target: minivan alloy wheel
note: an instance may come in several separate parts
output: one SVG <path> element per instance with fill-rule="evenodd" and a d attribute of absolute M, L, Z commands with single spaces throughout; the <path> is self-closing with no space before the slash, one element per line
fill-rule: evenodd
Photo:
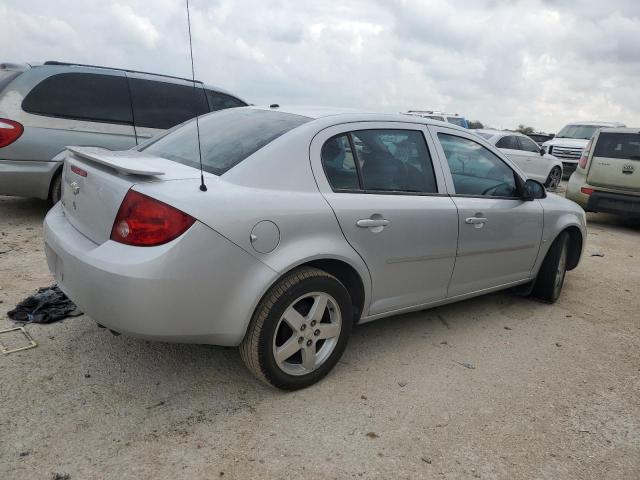
<path fill-rule="evenodd" d="M 342 318 L 338 303 L 329 293 L 319 292 L 312 292 L 295 299 L 285 310 L 278 323 L 273 340 L 273 354 L 278 367 L 287 374 L 294 375 L 303 375 L 313 371 L 324 363 L 336 347 L 341 330 Z"/>

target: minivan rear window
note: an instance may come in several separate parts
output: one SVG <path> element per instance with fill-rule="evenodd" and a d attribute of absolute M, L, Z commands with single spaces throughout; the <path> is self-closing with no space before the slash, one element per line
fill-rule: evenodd
<path fill-rule="evenodd" d="M 132 124 L 132 117 L 127 82 L 124 76 L 107 75 L 87 73 L 60 73 L 48 77 L 34 87 L 23 100 L 22 107 L 24 111 L 35 114 L 73 119 L 103 122 Z"/>
<path fill-rule="evenodd" d="M 159 129 L 168 129 L 194 117 L 209 112 L 206 98 L 201 84 L 196 84 L 195 90 L 193 84 L 187 85 L 136 78 L 129 78 L 134 116 L 136 126 Z"/>
<path fill-rule="evenodd" d="M 200 117 L 199 123 L 203 170 L 216 175 L 221 175 L 248 157 L 285 133 L 311 120 L 309 117 L 279 112 L 246 108 L 234 108 L 223 110 Z M 199 169 L 198 140 L 195 120 L 192 120 L 160 137 L 139 150 L 171 160 Z"/>
<path fill-rule="evenodd" d="M 599 157 L 633 160 L 640 160 L 640 133 L 615 133 L 601 132 L 597 140 L 596 147 L 594 151 L 594 156 Z"/>

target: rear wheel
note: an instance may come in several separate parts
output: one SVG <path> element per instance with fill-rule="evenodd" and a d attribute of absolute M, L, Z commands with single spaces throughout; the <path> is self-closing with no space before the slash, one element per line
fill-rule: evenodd
<path fill-rule="evenodd" d="M 559 167 L 555 166 L 551 170 L 547 179 L 545 183 L 545 187 L 549 189 L 554 189 L 558 187 L 561 181 L 562 177 L 562 172 Z"/>
<path fill-rule="evenodd" d="M 559 298 L 565 278 L 569 244 L 569 236 L 567 232 L 562 232 L 554 241 L 549 250 L 543 262 L 537 277 L 533 291 L 533 295 L 546 302 L 553 303 Z"/>
<path fill-rule="evenodd" d="M 332 369 L 343 353 L 349 337 L 353 321 L 352 305 L 349 293 L 341 282 L 333 276 L 319 269 L 304 267 L 287 274 L 265 295 L 255 312 L 240 348 L 240 352 L 244 362 L 257 378 L 275 387 L 288 390 L 294 390 L 306 387 L 320 380 Z"/>
<path fill-rule="evenodd" d="M 60 200 L 61 196 L 61 173 L 57 173 L 54 177 L 51 184 L 50 191 L 50 200 L 52 204 L 56 204 Z"/>

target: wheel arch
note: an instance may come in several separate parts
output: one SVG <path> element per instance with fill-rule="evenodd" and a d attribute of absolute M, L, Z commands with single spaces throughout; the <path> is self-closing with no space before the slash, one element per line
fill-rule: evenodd
<path fill-rule="evenodd" d="M 564 229 L 561 233 L 566 232 L 569 234 L 569 247 L 567 261 L 567 270 L 572 270 L 577 267 L 580 260 L 583 248 L 583 238 L 582 231 L 576 226 L 572 225 Z"/>
<path fill-rule="evenodd" d="M 354 323 L 358 322 L 365 309 L 368 304 L 370 296 L 370 282 L 365 281 L 370 279 L 367 272 L 365 277 L 358 267 L 354 265 L 346 259 L 335 256 L 322 256 L 318 257 L 313 257 L 302 260 L 283 269 L 279 273 L 265 290 L 254 308 L 258 308 L 261 300 L 271 289 L 281 279 L 292 271 L 304 267 L 312 267 L 326 272 L 334 276 L 343 284 L 350 294 L 354 311 Z"/>

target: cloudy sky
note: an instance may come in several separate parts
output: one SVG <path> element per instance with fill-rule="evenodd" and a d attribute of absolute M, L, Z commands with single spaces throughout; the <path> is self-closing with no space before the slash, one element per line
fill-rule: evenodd
<path fill-rule="evenodd" d="M 447 1 L 425 0 L 191 0 L 196 77 L 210 84 L 222 86 L 252 103 L 333 105 L 391 112 L 409 109 L 438 109 L 460 113 L 496 127 L 514 127 L 522 123 L 555 133 L 566 122 L 576 120 L 614 120 L 640 127 L 640 8 L 637 0 L 464 0 Z M 0 0 L 0 61 L 42 61 L 50 59 L 114 66 L 190 77 L 186 13 L 183 0 Z"/>

